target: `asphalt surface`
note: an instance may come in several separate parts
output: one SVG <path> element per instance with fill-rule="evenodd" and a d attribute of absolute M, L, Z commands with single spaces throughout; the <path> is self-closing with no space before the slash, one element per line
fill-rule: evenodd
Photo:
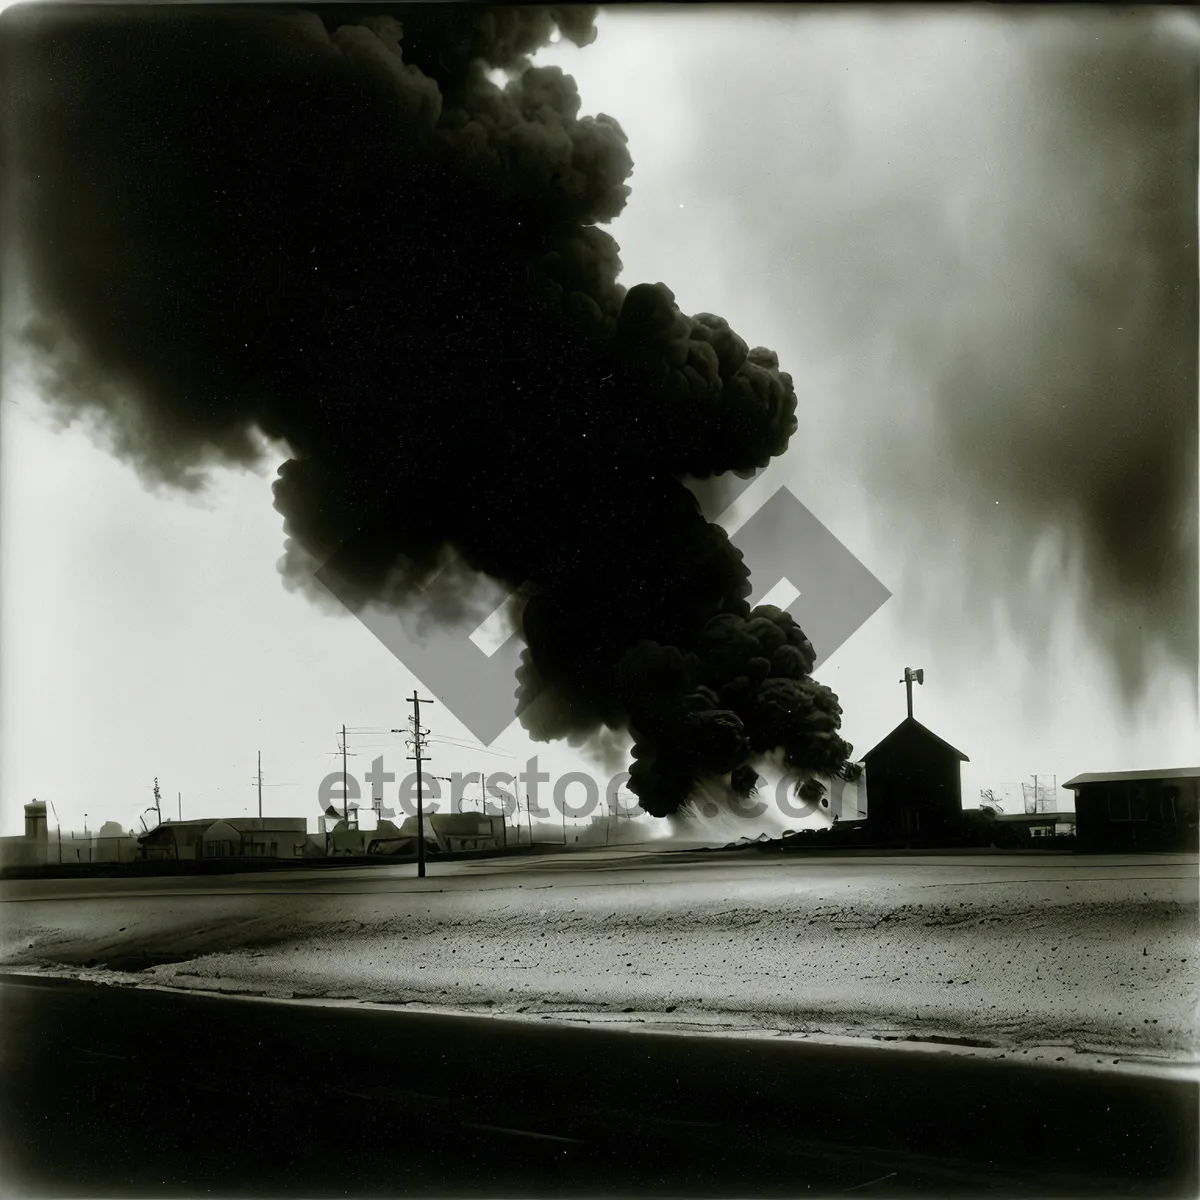
<path fill-rule="evenodd" d="M 300 1003 L 242 1000 L 51 979 L 0 981 L 0 1143 L 7 1194 L 61 1196 L 279 1195 L 600 1196 L 836 1195 L 1195 1196 L 1197 1089 L 1193 1081 L 1110 1076 L 912 1051 L 820 1046 L 791 1040 L 701 1038 Z"/>
<path fill-rule="evenodd" d="M 529 1020 L 729 1032 L 780 1032 L 806 1038 L 934 1042 L 974 1055 L 1108 1068 L 1196 1062 L 1198 876 L 1196 855 L 1109 857 L 1062 855 L 804 856 L 676 854 L 600 850 L 554 856 L 438 864 L 420 881 L 412 865 L 216 877 L 13 881 L 1 885 L 0 967 L 122 984 L 283 998 L 351 999 L 422 1010 L 501 1014 Z"/>

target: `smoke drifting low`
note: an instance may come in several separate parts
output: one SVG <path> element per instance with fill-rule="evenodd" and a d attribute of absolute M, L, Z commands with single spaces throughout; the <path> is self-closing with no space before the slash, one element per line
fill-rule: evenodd
<path fill-rule="evenodd" d="M 1169 667 L 1197 679 L 1197 107 L 1200 96 L 1200 22 L 1186 9 L 1032 6 L 771 10 L 755 23 L 717 13 L 697 19 L 697 49 L 687 64 L 687 111 L 715 152 L 683 169 L 700 195 L 718 194 L 770 156 L 780 172 L 777 195 L 740 195 L 738 216 L 713 234 L 763 279 L 764 311 L 789 314 L 789 353 L 800 353 L 814 375 L 828 367 L 829 419 L 813 424 L 827 454 L 855 440 L 846 462 L 871 497 L 879 540 L 905 548 L 892 591 L 914 624 L 935 625 L 939 644 L 995 655 L 994 608 L 1024 643 L 1004 647 L 1039 663 L 1061 599 L 1068 596 L 1131 708 Z"/>
<path fill-rule="evenodd" d="M 1001 508 L 1009 545 L 992 533 L 990 586 L 999 574 L 1024 583 L 1031 552 L 1047 534 L 1056 539 L 1067 571 L 1076 580 L 1084 626 L 1105 653 L 1124 697 L 1134 701 L 1154 682 L 1164 660 L 1197 679 L 1197 272 L 1196 229 L 1198 57 L 1196 35 L 1160 12 L 1142 14 L 1098 11 L 1082 26 L 1061 13 L 1056 20 L 1015 22 L 1009 37 L 1026 52 L 1025 95 L 1014 102 L 1000 145 L 1023 165 L 1015 180 L 996 183 L 993 228 L 976 236 L 981 268 L 990 273 L 991 297 L 976 283 L 961 317 L 945 322 L 949 339 L 932 392 L 940 452 L 960 465 L 963 497 L 977 528 L 988 528 L 987 508 Z M 893 469 L 887 478 L 920 509 L 936 491 Z M 1029 627 L 1028 594 L 1010 584 L 1002 593 L 1018 625 Z"/>
<path fill-rule="evenodd" d="M 795 390 L 771 350 L 750 348 L 719 316 L 681 314 L 665 284 L 619 285 L 618 245 L 597 227 L 622 211 L 633 163 L 621 128 L 608 116 L 582 117 L 575 84 L 557 68 L 531 69 L 527 56 L 558 33 L 581 46 L 594 38 L 591 10 L 429 6 L 390 16 L 351 10 L 24 10 L 9 28 L 10 86 L 19 125 L 19 240 L 36 316 L 29 333 L 52 371 L 46 383 L 64 410 L 100 413 L 117 450 L 149 477 L 182 487 L 198 487 L 208 466 L 255 459 L 263 435 L 290 448 L 274 490 L 288 539 L 282 569 L 293 586 L 310 587 L 314 567 L 332 557 L 358 603 L 405 603 L 451 548 L 474 570 L 526 591 L 527 668 L 558 700 L 559 733 L 628 728 L 635 742 L 631 787 L 651 814 L 675 811 L 699 777 L 722 774 L 745 786 L 750 756 L 781 746 L 789 769 L 827 773 L 848 770 L 837 697 L 812 679 L 814 649 L 785 612 L 749 608 L 747 568 L 722 531 L 706 521 L 683 479 L 752 472 L 783 451 L 797 427 Z"/>

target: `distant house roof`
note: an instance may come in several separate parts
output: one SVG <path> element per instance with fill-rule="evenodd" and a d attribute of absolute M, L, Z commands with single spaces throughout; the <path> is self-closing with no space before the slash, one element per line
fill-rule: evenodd
<path fill-rule="evenodd" d="M 490 829 L 493 821 L 502 820 L 499 816 L 476 812 L 468 812 L 452 813 L 436 813 L 427 818 L 432 823 L 432 827 L 446 834 L 473 834 L 479 832 L 484 825 Z"/>
<path fill-rule="evenodd" d="M 140 835 L 136 835 L 139 843 L 147 843 L 155 846 L 174 843 L 176 830 L 192 830 L 203 831 L 213 824 L 213 818 L 185 821 L 165 820 Z"/>
<path fill-rule="evenodd" d="M 916 733 L 927 738 L 957 757 L 960 761 L 969 762 L 969 758 L 912 717 L 908 717 L 903 721 L 885 737 L 871 750 L 862 756 L 862 761 L 866 762 L 889 742 L 903 733 Z"/>
<path fill-rule="evenodd" d="M 233 817 L 223 819 L 225 824 L 240 832 L 306 832 L 307 822 L 305 817 Z"/>
<path fill-rule="evenodd" d="M 1060 786 L 1070 789 L 1087 784 L 1109 782 L 1200 778 L 1200 767 L 1188 767 L 1143 771 L 1096 773 L 1083 773 L 1069 780 Z"/>
<path fill-rule="evenodd" d="M 1076 821 L 1077 813 L 1070 811 L 1053 811 L 1055 812 L 1001 814 L 997 814 L 995 819 L 1000 822 L 1036 824 L 1041 823 L 1072 823 Z"/>
<path fill-rule="evenodd" d="M 184 820 L 166 819 L 152 829 L 148 833 L 166 829 L 195 829 L 206 830 L 215 825 L 219 824 L 238 833 L 261 832 L 299 832 L 307 830 L 307 819 L 302 817 L 259 818 L 255 817 L 237 817 L 223 818 L 209 817 Z M 223 832 L 220 836 L 229 837 L 228 833 Z"/>

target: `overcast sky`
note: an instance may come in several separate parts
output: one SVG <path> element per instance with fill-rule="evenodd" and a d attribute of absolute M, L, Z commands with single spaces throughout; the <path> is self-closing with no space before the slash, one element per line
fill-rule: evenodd
<path fill-rule="evenodd" d="M 940 391 L 963 374 L 963 344 L 988 343 L 971 403 L 1001 404 L 1000 365 L 1035 357 L 1063 298 L 1049 284 L 1048 251 L 1068 237 L 1092 271 L 1116 270 L 1087 239 L 1112 232 L 1087 204 L 1119 197 L 1120 183 L 1056 138 L 1053 113 L 1036 128 L 1038 48 L 1030 34 L 983 12 L 873 16 L 631 9 L 602 13 L 595 45 L 543 55 L 578 79 L 585 110 L 615 115 L 628 135 L 635 166 L 627 211 L 611 227 L 621 246 L 626 283 L 665 280 L 686 312 L 716 311 L 752 344 L 770 345 L 797 383 L 800 428 L 789 449 L 745 492 L 730 527 L 785 483 L 894 594 L 816 674 L 842 698 L 845 734 L 861 755 L 903 718 L 905 666 L 925 668 L 916 716 L 971 758 L 963 768 L 963 799 L 1029 776 L 1194 765 L 1200 744 L 1195 671 L 1156 665 L 1151 687 L 1132 707 L 1121 703 L 1110 645 L 1099 645 L 1068 530 L 1048 524 L 1040 535 L 1034 509 L 1011 516 L 1013 482 L 996 486 L 939 436 Z M 222 472 L 202 498 L 146 492 L 131 469 L 100 450 L 84 427 L 57 430 L 34 391 L 11 374 L 6 379 L 0 444 L 0 723 L 4 833 L 20 832 L 22 802 L 50 799 L 65 828 L 114 819 L 129 827 L 148 804 L 155 775 L 173 817 L 180 792 L 184 817 L 253 814 L 256 753 L 261 750 L 266 812 L 315 816 L 320 780 L 341 765 L 335 736 L 343 724 L 356 729 L 398 729 L 415 679 L 352 617 L 331 617 L 281 585 L 276 562 L 283 551 L 270 489 L 275 462 L 258 473 Z M 535 747 L 515 724 L 486 753 L 435 741 L 433 773 L 505 769 L 536 754 L 550 774 L 581 768 L 608 777 L 594 759 L 563 745 Z M 404 742 L 391 734 L 351 737 L 353 774 L 383 754 L 387 768 L 403 775 Z M 427 713 L 434 737 L 473 740 L 443 704 Z M 994 435 L 995 479 L 1001 481 L 1023 443 Z M 1082 13 L 1051 32 L 1067 41 L 1089 37 Z M 1182 23 L 1163 34 L 1195 51 Z"/>

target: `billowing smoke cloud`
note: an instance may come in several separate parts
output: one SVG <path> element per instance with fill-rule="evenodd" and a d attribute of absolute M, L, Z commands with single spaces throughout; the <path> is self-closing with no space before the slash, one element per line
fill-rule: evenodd
<path fill-rule="evenodd" d="M 722 194 L 770 158 L 778 188 L 739 195 L 737 216 L 715 234 L 762 284 L 765 312 L 787 314 L 790 351 L 826 374 L 836 398 L 806 444 L 814 459 L 852 444 L 846 468 L 860 473 L 882 542 L 904 547 L 905 576 L 888 580 L 909 620 L 936 623 L 939 642 L 979 639 L 971 648 L 995 653 L 994 610 L 1037 662 L 1065 595 L 1131 702 L 1169 665 L 1197 678 L 1197 115 L 1200 38 L 1194 12 L 1154 8 L 930 7 L 921 9 L 773 11 L 758 24 L 731 17 L 699 18 L 684 104 L 713 152 L 682 168 L 701 194 Z"/>
<path fill-rule="evenodd" d="M 45 383 L 64 410 L 98 414 L 115 449 L 151 478 L 194 488 L 209 465 L 254 460 L 265 436 L 290 450 L 274 490 L 288 538 L 282 569 L 294 586 L 310 586 L 313 568 L 331 558 L 357 603 L 407 603 L 450 548 L 473 569 L 526 592 L 527 670 L 555 696 L 559 733 L 627 728 L 635 741 L 631 787 L 652 814 L 672 812 L 704 774 L 747 781 L 749 757 L 782 746 L 789 768 L 827 772 L 848 769 L 837 698 L 811 678 L 815 652 L 793 620 L 773 607 L 749 610 L 747 568 L 722 531 L 705 520 L 682 479 L 753 471 L 784 450 L 797 426 L 794 387 L 771 350 L 750 348 L 716 315 L 683 316 L 664 284 L 619 285 L 618 245 L 598 227 L 623 209 L 632 162 L 621 128 L 609 117 L 582 117 L 574 83 L 559 70 L 530 68 L 527 56 L 558 33 L 582 45 L 594 36 L 591 11 L 430 6 L 394 18 L 337 7 L 322 11 L 236 10 L 25 11 L 9 33 L 20 140 L 20 244 L 36 316 L 29 333 L 51 368 Z"/>

